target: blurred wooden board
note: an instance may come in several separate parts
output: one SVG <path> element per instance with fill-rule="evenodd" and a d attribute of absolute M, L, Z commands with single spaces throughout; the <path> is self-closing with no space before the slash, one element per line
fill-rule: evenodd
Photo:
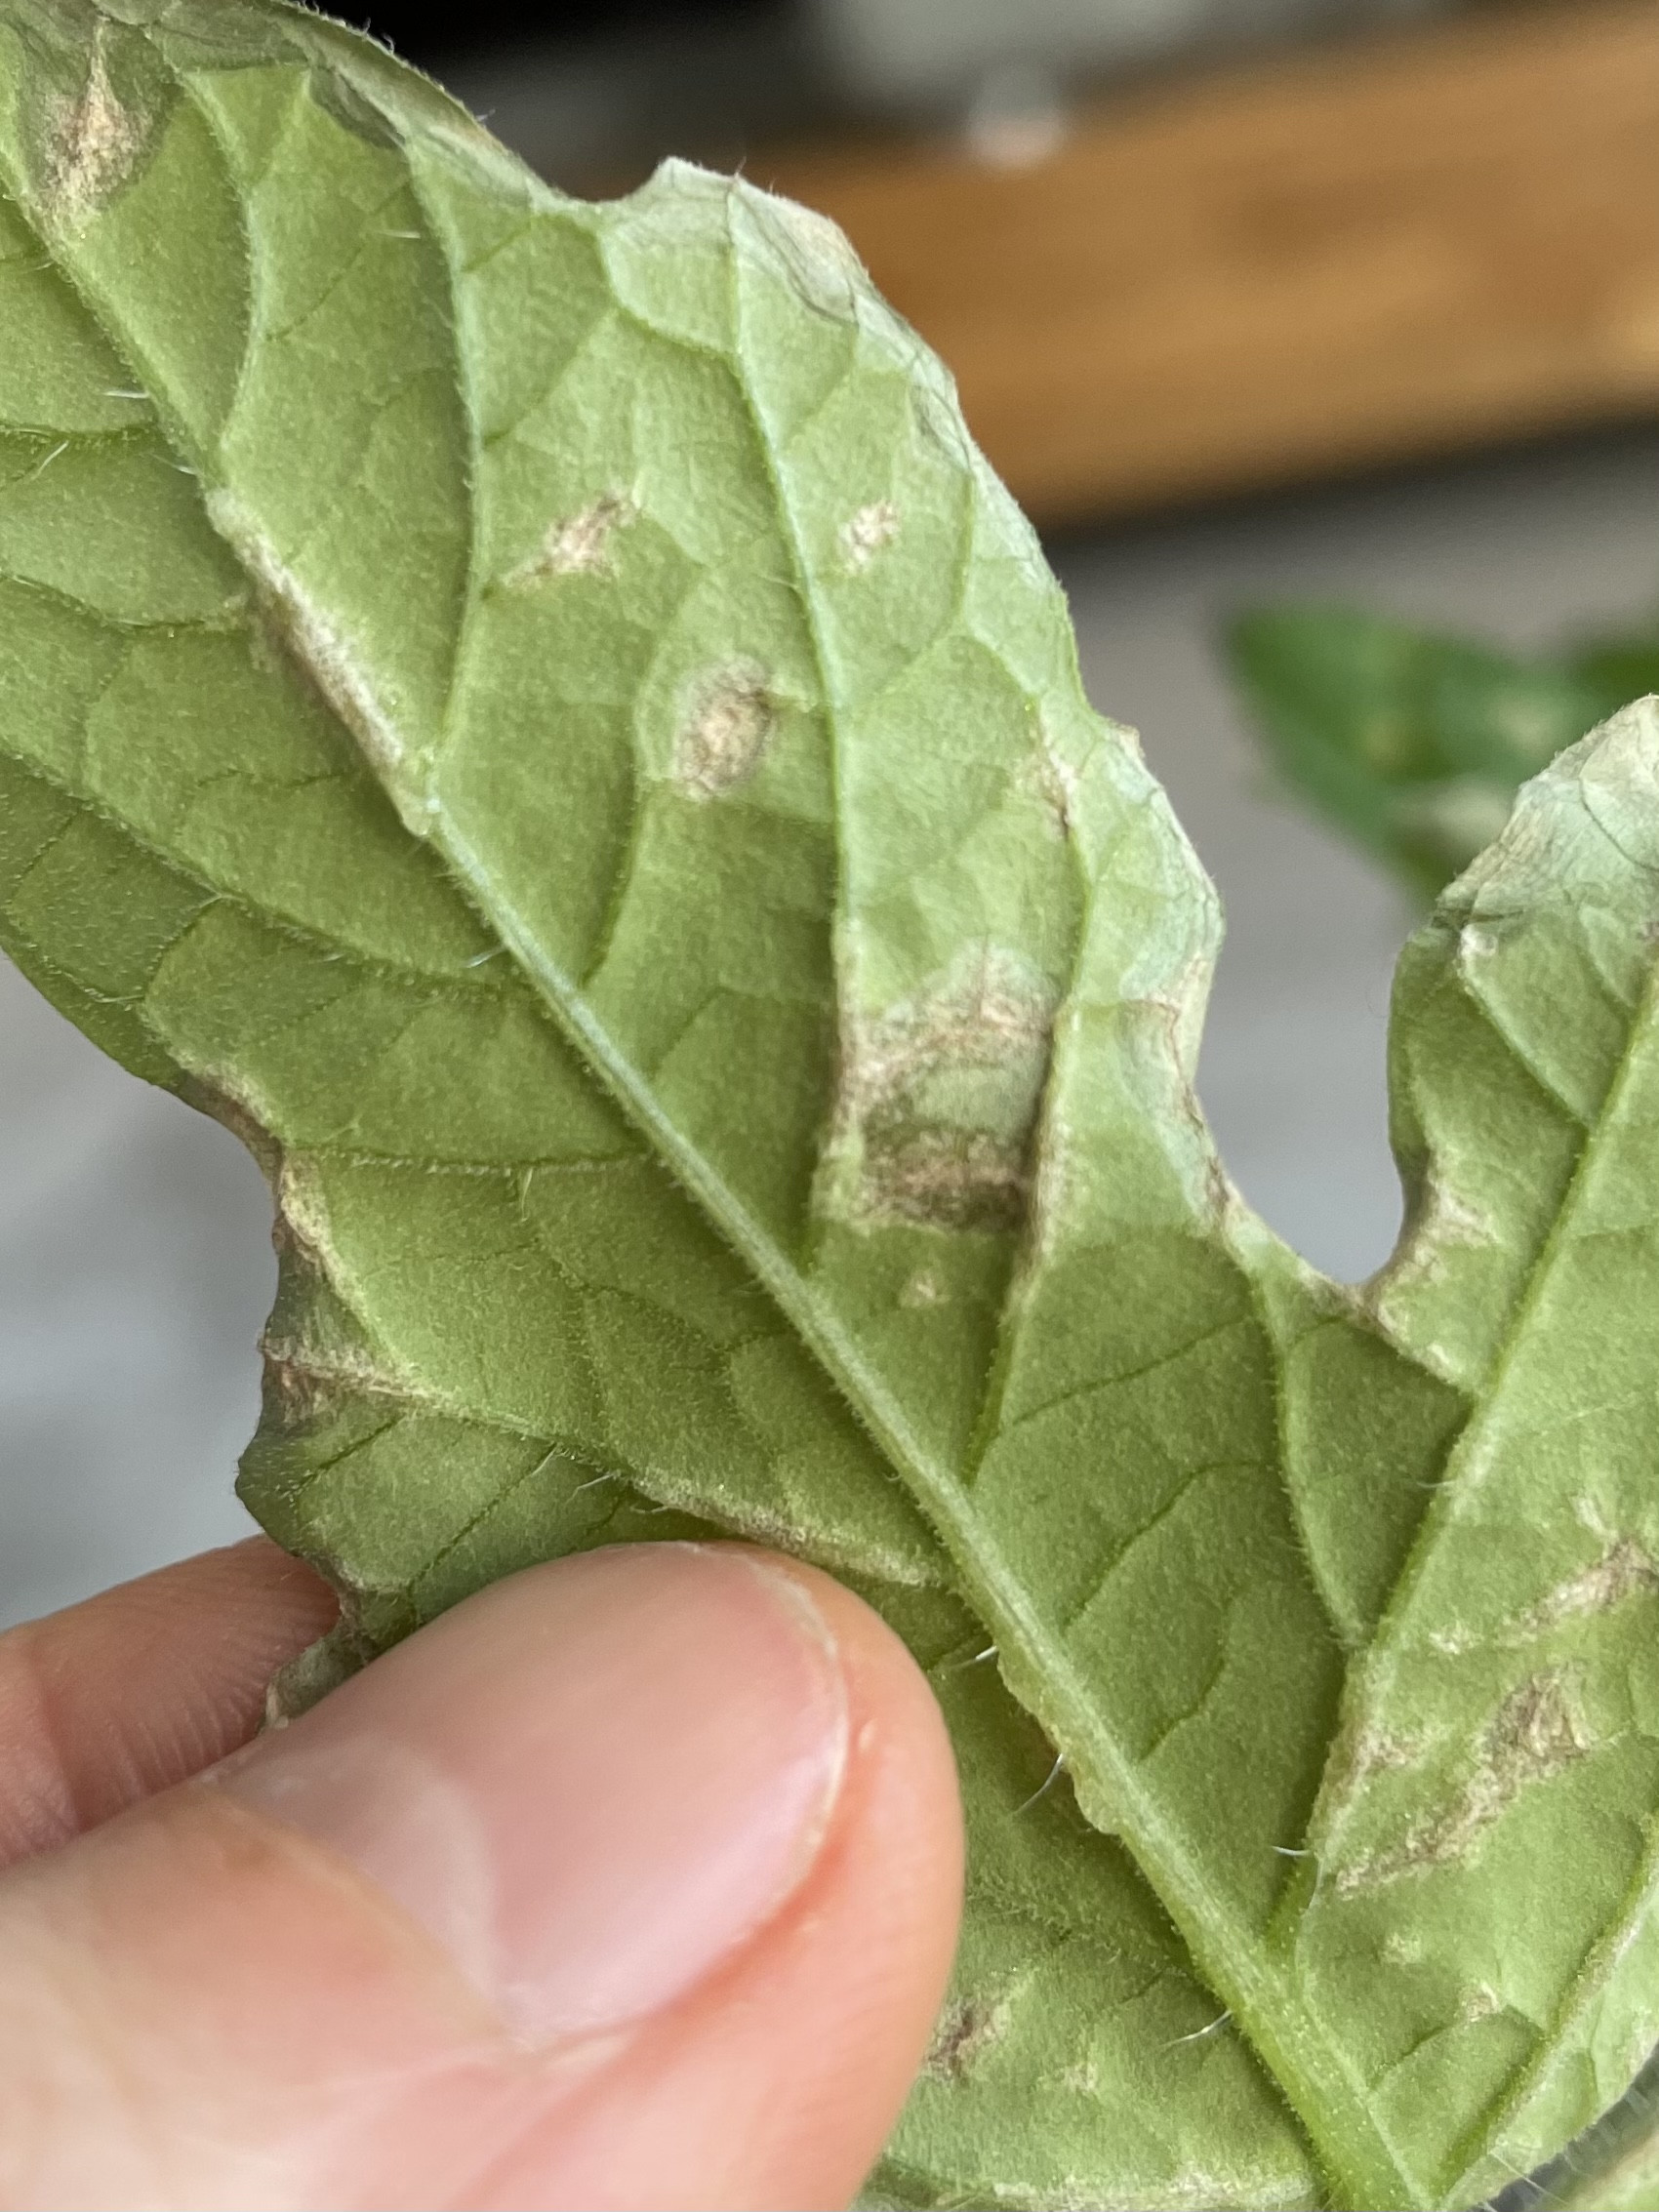
<path fill-rule="evenodd" d="M 847 231 L 886 295 L 937 347 L 957 376 L 969 423 L 1018 497 L 1044 521 L 1084 518 L 1659 411 L 1659 6 L 1563 0 L 1163 89 L 1092 109 L 1050 156 L 1021 170 L 991 168 L 954 142 L 795 153 L 751 165 L 750 176 L 830 214 Z"/>

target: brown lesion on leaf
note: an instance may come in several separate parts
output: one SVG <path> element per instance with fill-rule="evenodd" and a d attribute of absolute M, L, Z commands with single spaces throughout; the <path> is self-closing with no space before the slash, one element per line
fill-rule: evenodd
<path fill-rule="evenodd" d="M 1421 1194 L 1418 1232 L 1439 1244 L 1477 1248 L 1491 1245 L 1498 1232 L 1489 1217 L 1451 1187 L 1441 1177 L 1432 1172 L 1426 1177 Z"/>
<path fill-rule="evenodd" d="M 1370 1282 L 1369 1296 L 1372 1307 L 1381 1311 L 1394 1292 L 1439 1284 L 1445 1278 L 1447 1254 L 1455 1250 L 1477 1250 L 1492 1246 L 1499 1234 L 1488 1216 L 1455 1190 L 1432 1165 L 1407 1195 L 1406 1218 L 1394 1253 Z"/>
<path fill-rule="evenodd" d="M 1579 1710 L 1563 1671 L 1553 1669 L 1530 1675 L 1509 1694 L 1480 1737 L 1470 1771 L 1456 1796 L 1438 1812 L 1417 1822 L 1398 1844 L 1360 1857 L 1335 1875 L 1340 1894 L 1373 1889 L 1400 1878 L 1467 1861 L 1489 1831 L 1527 1790 L 1561 1774 L 1592 1750 L 1596 1742 Z"/>
<path fill-rule="evenodd" d="M 958 2087 L 969 2079 L 984 2053 L 1001 2041 L 1007 2032 L 1007 2006 L 972 1996 L 950 2000 L 941 2016 L 922 2066 L 925 2077 Z"/>
<path fill-rule="evenodd" d="M 1016 955 L 993 946 L 972 947 L 925 989 L 873 1018 L 850 1020 L 843 1025 L 834 1127 L 824 1185 L 823 1203 L 862 1226 L 909 1224 L 945 1228 L 1013 1229 L 1023 1222 L 1030 1202 L 1034 1133 L 1050 1058 L 1056 1006 L 1052 995 Z"/>
<path fill-rule="evenodd" d="M 707 800 L 723 796 L 749 780 L 759 768 L 777 734 L 780 704 L 765 670 L 752 661 L 735 660 L 708 671 L 692 686 L 673 743 L 672 773 L 675 784 L 692 798 Z"/>
<path fill-rule="evenodd" d="M 348 1276 L 337 1251 L 327 1199 L 314 1164 L 303 1156 L 285 1155 L 276 1182 L 272 1240 L 280 1262 L 279 1298 L 260 1346 L 275 1409 L 299 1418 L 346 1396 L 372 1396 L 408 1411 L 454 1415 L 452 1402 L 426 1388 L 377 1349 L 348 1296 Z"/>
<path fill-rule="evenodd" d="M 1483 1647 L 1513 1647 L 1531 1643 L 1569 1621 L 1607 1612 L 1638 1596 L 1659 1594 L 1659 1564 L 1636 1538 L 1627 1534 L 1611 1540 L 1598 1559 L 1554 1586 L 1533 1605 L 1496 1630 L 1454 1624 L 1433 1632 L 1430 1639 L 1436 1650 L 1453 1657 Z"/>
<path fill-rule="evenodd" d="M 1351 1782 L 1356 1788 L 1381 1773 L 1410 1769 L 1423 1756 L 1423 1748 L 1417 1741 L 1396 1735 L 1369 1722 L 1356 1733 L 1351 1751 Z"/>
<path fill-rule="evenodd" d="M 59 222 L 72 226 L 98 211 L 129 178 L 142 155 L 148 130 L 148 118 L 118 97 L 109 75 L 102 30 L 91 44 L 86 80 L 80 92 L 59 102 L 47 141 L 44 181 L 49 210 Z"/>
<path fill-rule="evenodd" d="M 453 1416 L 457 1409 L 447 1400 L 415 1385 L 406 1375 L 393 1370 L 361 1348 L 331 1347 L 327 1352 L 291 1339 L 281 1339 L 268 1330 L 260 1346 L 271 1407 L 288 1426 L 299 1426 L 347 1400 L 365 1397 L 383 1399 L 398 1410 Z"/>
<path fill-rule="evenodd" d="M 639 509 L 631 498 L 617 492 L 606 492 L 573 514 L 551 521 L 536 552 L 509 573 L 505 582 L 508 589 L 525 590 L 545 583 L 571 576 L 610 577 L 614 575 L 614 540 L 638 518 Z"/>
<path fill-rule="evenodd" d="M 875 1170 L 872 1191 L 878 1210 L 887 1218 L 948 1227 L 1016 1227 L 1024 1212 L 1029 1181 L 1024 1158 L 991 1133 L 894 1125 L 870 1155 Z"/>
<path fill-rule="evenodd" d="M 306 1428 L 353 1394 L 353 1385 L 335 1371 L 312 1360 L 299 1346 L 277 1342 L 267 1334 L 261 1342 L 265 1420 L 285 1432 Z"/>
<path fill-rule="evenodd" d="M 1369 1716 L 1346 1720 L 1332 1748 L 1327 1765 L 1324 1825 L 1329 1828 L 1352 1808 L 1353 1802 L 1375 1775 L 1411 1768 L 1423 1757 L 1425 1748 L 1419 1741 L 1393 1734 Z"/>
<path fill-rule="evenodd" d="M 1554 1587 L 1523 1618 L 1522 1629 L 1531 1634 L 1542 1634 L 1569 1618 L 1606 1612 L 1635 1596 L 1659 1593 L 1659 1565 L 1635 1538 L 1627 1534 L 1613 1541 L 1598 1560 Z"/>
<path fill-rule="evenodd" d="M 283 1157 L 274 1186 L 276 1209 L 272 1239 L 279 1253 L 293 1253 L 328 1279 L 337 1271 L 326 1202 L 315 1167 L 302 1157 L 289 1153 Z"/>

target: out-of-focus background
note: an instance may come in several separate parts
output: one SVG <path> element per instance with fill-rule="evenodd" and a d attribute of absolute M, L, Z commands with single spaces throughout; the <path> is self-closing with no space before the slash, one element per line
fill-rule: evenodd
<path fill-rule="evenodd" d="M 1270 1221 L 1324 1267 L 1354 1279 L 1385 1258 L 1397 1222 L 1382 1090 L 1388 976 L 1411 915 L 1403 892 L 1273 783 L 1216 647 L 1221 623 L 1239 605 L 1317 596 L 1529 650 L 1565 632 L 1639 623 L 1659 605 L 1659 6 L 1586 0 L 635 0 L 436 10 L 376 0 L 358 18 L 445 80 L 555 182 L 586 192 L 625 191 L 668 152 L 736 166 L 834 215 L 890 295 L 956 370 L 970 424 L 1043 528 L 1071 597 L 1096 704 L 1136 724 L 1226 902 L 1230 922 L 1199 1082 L 1234 1176 Z M 22 1618 L 247 1527 L 228 1486 L 258 1404 L 255 1340 L 273 1287 L 266 1199 L 254 1166 L 225 1133 L 108 1065 L 0 961 L 0 1622 Z"/>

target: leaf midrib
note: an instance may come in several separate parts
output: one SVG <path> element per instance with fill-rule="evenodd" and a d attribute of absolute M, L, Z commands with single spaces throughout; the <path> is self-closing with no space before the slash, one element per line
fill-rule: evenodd
<path fill-rule="evenodd" d="M 1351 2182 L 1356 2202 L 1417 2204 L 1423 2193 L 1377 2128 L 1346 2064 L 1249 1933 L 1219 1906 L 1099 1715 L 1063 1645 L 1047 1632 L 996 1548 L 985 1541 L 963 1486 L 916 1436 L 900 1403 L 790 1260 L 709 1160 L 685 1143 L 663 1113 L 648 1084 L 591 1012 L 576 978 L 558 967 L 494 883 L 482 857 L 454 824 L 439 798 L 429 833 L 584 1060 L 781 1308 L 843 1397 L 855 1408 L 940 1535 L 1004 1656 L 1019 1653 L 1068 1715 L 1067 1739 L 1089 1744 L 1109 1795 L 1131 1816 L 1119 1822 L 1130 1849 L 1191 1946 L 1201 1973 L 1211 1980 L 1298 2113 L 1332 2177 Z M 771 434 L 742 378 L 739 385 L 765 465 L 808 632 L 830 735 L 837 870 L 845 869 L 835 697 L 792 506 L 774 460 Z M 1306 2022 L 1305 2051 L 1323 2063 L 1299 2063 L 1271 2026 L 1270 2002 Z M 479 419 L 465 348 L 456 346 L 475 484 Z M 416 179 L 416 191 L 449 271 L 456 331 L 465 328 L 466 308 L 438 226 Z"/>

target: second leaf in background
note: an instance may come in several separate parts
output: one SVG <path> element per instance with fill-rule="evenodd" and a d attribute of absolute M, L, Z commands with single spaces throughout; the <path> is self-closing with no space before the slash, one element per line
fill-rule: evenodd
<path fill-rule="evenodd" d="M 1397 876 L 1427 905 L 1501 829 L 1520 784 L 1622 705 L 1659 687 L 1659 620 L 1649 629 L 1569 643 L 1553 656 L 1525 657 L 1464 638 L 1437 634 L 1340 606 L 1307 606 L 1250 611 L 1230 623 L 1225 640 L 1229 666 L 1275 770 L 1291 790 Z"/>

